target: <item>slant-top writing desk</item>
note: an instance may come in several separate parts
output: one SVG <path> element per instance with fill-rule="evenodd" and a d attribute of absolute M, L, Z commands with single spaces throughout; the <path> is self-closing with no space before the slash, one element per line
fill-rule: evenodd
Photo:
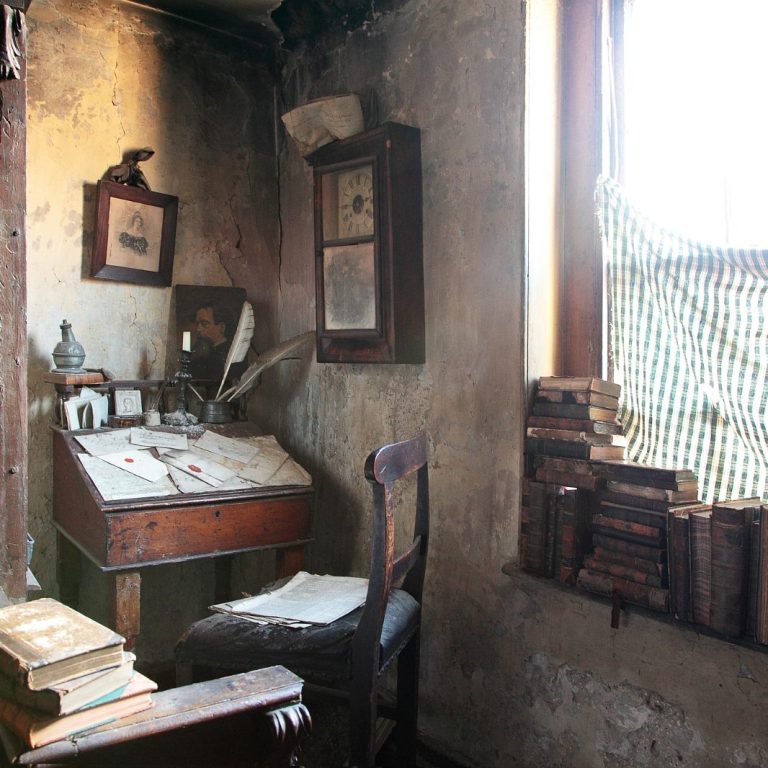
<path fill-rule="evenodd" d="M 230 558 L 221 556 L 274 547 L 277 554 L 277 577 L 292 575 L 303 568 L 303 548 L 311 539 L 311 509 L 314 492 L 312 486 L 274 486 L 222 492 L 212 488 L 210 492 L 105 502 L 76 456 L 84 451 L 74 438 L 92 431 L 71 432 L 54 429 L 54 478 L 53 519 L 58 532 L 59 560 L 59 580 L 63 601 L 77 608 L 79 593 L 80 556 L 85 555 L 113 579 L 113 627 L 132 647 L 140 631 L 140 568 L 194 559 L 216 557 L 216 601 L 228 600 Z M 232 438 L 263 434 L 253 424 L 242 422 L 225 425 L 205 425 L 215 432 Z"/>

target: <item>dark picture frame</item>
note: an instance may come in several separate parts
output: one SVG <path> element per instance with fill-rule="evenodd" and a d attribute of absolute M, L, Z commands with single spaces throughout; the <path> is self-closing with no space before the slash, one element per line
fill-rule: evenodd
<path fill-rule="evenodd" d="M 172 281 L 178 202 L 176 197 L 101 179 L 97 185 L 96 230 L 91 262 L 91 274 L 93 278 L 169 287 Z"/>

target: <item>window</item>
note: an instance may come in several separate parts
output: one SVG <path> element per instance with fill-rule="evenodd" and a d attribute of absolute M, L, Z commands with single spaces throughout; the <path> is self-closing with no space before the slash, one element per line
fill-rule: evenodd
<path fill-rule="evenodd" d="M 622 7 L 625 34 L 619 40 L 618 84 L 620 168 L 628 195 L 610 183 L 602 188 L 604 231 L 609 250 L 610 329 L 616 379 L 624 386 L 624 424 L 630 441 L 629 458 L 664 466 L 689 466 L 697 473 L 704 500 L 764 494 L 768 485 L 768 341 L 768 253 L 753 247 L 768 242 L 767 191 L 763 186 L 768 160 L 760 130 L 766 110 L 753 86 L 753 72 L 761 70 L 759 33 L 768 17 L 768 7 L 756 0 L 736 0 L 726 5 L 704 0 L 626 0 Z"/>

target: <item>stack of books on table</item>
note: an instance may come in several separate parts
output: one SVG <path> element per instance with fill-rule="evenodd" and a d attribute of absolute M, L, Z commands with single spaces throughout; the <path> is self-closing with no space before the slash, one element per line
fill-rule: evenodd
<path fill-rule="evenodd" d="M 617 414 L 620 385 L 595 377 L 542 377 L 537 388 L 532 416 L 527 421 L 526 453 L 529 472 L 536 480 L 594 491 L 600 487 L 601 476 L 595 465 L 596 461 L 607 459 L 623 459 L 626 442 Z"/>
<path fill-rule="evenodd" d="M 134 656 L 124 651 L 124 639 L 113 631 L 55 600 L 44 598 L 0 609 L 0 729 L 7 751 L 18 751 L 20 747 L 38 747 L 152 707 L 151 692 L 157 689 L 156 684 L 133 669 Z M 10 740 L 15 744 L 16 750 L 8 749 Z"/>
<path fill-rule="evenodd" d="M 679 618 L 690 620 L 690 574 L 688 566 L 689 535 L 688 518 L 690 513 L 705 506 L 698 502 L 698 482 L 690 469 L 670 469 L 624 461 L 604 461 L 600 469 L 607 483 L 594 508 L 591 525 L 593 552 L 585 561 L 585 567 L 579 575 L 578 584 L 588 590 L 608 595 L 618 594 L 627 601 L 663 612 L 671 612 Z"/>

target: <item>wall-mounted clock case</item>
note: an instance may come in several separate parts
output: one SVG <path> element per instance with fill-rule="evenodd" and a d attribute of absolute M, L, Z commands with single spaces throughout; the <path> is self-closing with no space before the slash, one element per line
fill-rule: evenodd
<path fill-rule="evenodd" d="M 314 169 L 315 253 L 317 313 L 317 362 L 394 363 L 424 363 L 424 301 L 422 251 L 422 211 L 420 129 L 388 122 L 381 127 L 322 147 L 308 158 Z"/>

